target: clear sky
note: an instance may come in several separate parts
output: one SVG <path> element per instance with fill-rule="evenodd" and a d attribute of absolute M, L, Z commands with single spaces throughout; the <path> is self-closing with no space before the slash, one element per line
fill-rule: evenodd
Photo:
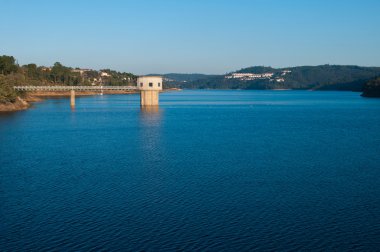
<path fill-rule="evenodd" d="M 15 56 L 20 64 L 33 63 L 49 66 L 58 61 L 67 66 L 98 69 L 107 68 L 139 74 L 179 72 L 186 73 L 210 73 L 219 74 L 254 65 L 281 67 L 304 65 L 333 64 L 352 64 L 366 66 L 380 66 L 380 0 L 172 0 L 68 0 L 62 1 L 44 0 L 0 0 L 0 54 Z"/>

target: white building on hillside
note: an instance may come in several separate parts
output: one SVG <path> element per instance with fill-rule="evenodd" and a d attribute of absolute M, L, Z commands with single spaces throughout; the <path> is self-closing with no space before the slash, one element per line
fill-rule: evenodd
<path fill-rule="evenodd" d="M 100 74 L 101 77 L 111 77 L 111 75 L 109 73 L 101 71 Z"/>
<path fill-rule="evenodd" d="M 234 79 L 247 80 L 264 79 L 269 79 L 273 77 L 274 73 L 265 73 L 261 74 L 247 73 L 233 73 L 230 75 L 225 76 L 226 79 Z"/>

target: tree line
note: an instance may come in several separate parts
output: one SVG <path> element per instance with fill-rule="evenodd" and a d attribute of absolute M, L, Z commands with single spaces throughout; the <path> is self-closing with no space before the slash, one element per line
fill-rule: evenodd
<path fill-rule="evenodd" d="M 65 66 L 59 62 L 54 63 L 53 67 L 37 66 L 37 64 L 32 63 L 20 66 L 16 61 L 16 59 L 12 56 L 2 55 L 4 56 L 0 56 L 0 103 L 10 102 L 14 102 L 16 98 L 19 94 L 13 90 L 13 86 L 18 85 L 66 85 L 70 86 L 85 85 L 132 85 L 136 80 L 136 76 L 131 73 L 119 72 L 108 69 L 104 69 L 99 71 L 88 69 L 73 68 Z"/>

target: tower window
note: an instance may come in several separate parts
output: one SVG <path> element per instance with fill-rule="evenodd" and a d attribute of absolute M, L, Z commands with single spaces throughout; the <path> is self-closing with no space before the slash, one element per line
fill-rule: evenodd
<path fill-rule="evenodd" d="M 140 83 L 140 87 L 143 87 L 143 83 Z"/>
<path fill-rule="evenodd" d="M 153 83 L 149 83 L 149 87 L 153 87 Z"/>
<path fill-rule="evenodd" d="M 158 87 L 160 87 L 161 83 L 158 83 Z"/>

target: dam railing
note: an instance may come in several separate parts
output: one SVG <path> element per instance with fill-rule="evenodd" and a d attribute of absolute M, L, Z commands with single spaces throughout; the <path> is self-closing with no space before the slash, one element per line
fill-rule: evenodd
<path fill-rule="evenodd" d="M 72 91 L 70 90 L 79 91 L 102 91 L 113 90 L 128 91 L 137 90 L 139 89 L 135 86 L 14 86 L 14 89 L 20 91 Z"/>

